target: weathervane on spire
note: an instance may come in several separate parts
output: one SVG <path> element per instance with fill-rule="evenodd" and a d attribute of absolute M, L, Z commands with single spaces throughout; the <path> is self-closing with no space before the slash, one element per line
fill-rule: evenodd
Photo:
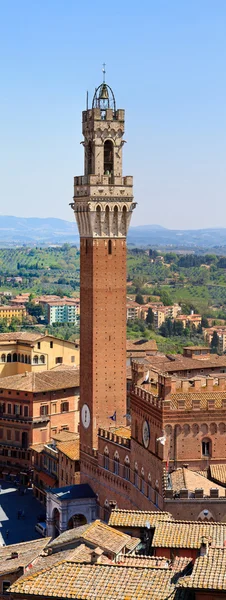
<path fill-rule="evenodd" d="M 105 83 L 105 79 L 106 69 L 106 65 L 107 64 L 103 63 L 103 69 L 102 67 L 103 77 L 103 83 Z"/>

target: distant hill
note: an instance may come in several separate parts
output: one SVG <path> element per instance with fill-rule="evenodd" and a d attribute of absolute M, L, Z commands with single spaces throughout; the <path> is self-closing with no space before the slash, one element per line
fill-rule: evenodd
<path fill-rule="evenodd" d="M 25 244 L 61 244 L 66 242 L 71 243 L 78 243 L 79 239 L 76 222 L 70 222 L 55 218 L 23 218 L 12 216 L 0 216 L 0 245 L 8 244 L 7 245 L 18 243 Z"/>
<path fill-rule="evenodd" d="M 42 245 L 70 243 L 79 244 L 79 237 L 76 223 L 54 218 L 23 218 L 12 216 L 0 216 L 0 246 L 27 245 Z M 215 228 L 195 230 L 173 230 L 167 229 L 157 224 L 152 224 L 143 226 L 131 227 L 128 234 L 128 244 L 136 246 L 155 246 L 171 248 L 193 249 L 202 248 L 210 248 L 226 246 L 226 228 Z"/>

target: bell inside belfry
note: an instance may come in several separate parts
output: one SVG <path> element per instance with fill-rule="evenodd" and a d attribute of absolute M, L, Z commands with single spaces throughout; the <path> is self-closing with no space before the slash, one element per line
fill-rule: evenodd
<path fill-rule="evenodd" d="M 101 88 L 99 96 L 99 99 L 107 100 L 109 99 L 108 88 L 107 90 L 107 85 L 104 83 Z"/>

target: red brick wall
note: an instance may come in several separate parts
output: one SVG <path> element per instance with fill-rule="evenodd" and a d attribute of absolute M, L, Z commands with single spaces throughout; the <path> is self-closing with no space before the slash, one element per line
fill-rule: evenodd
<path fill-rule="evenodd" d="M 166 444 L 164 448 L 165 459 L 170 451 L 170 455 L 171 465 L 179 467 L 185 463 L 189 464 L 190 468 L 201 469 L 205 469 L 209 463 L 226 463 L 226 440 L 225 431 L 226 429 L 224 412 L 216 409 L 211 411 L 193 411 L 189 413 L 182 411 L 169 411 L 164 417 L 164 427 L 167 434 Z M 210 440 L 211 453 L 209 458 L 202 455 L 202 440 Z"/>
<path fill-rule="evenodd" d="M 91 239 L 81 239 L 80 253 L 81 283 L 80 299 L 81 303 L 80 317 L 81 341 L 80 355 L 81 385 L 80 391 L 81 409 L 85 402 L 89 405 L 91 416 L 91 424 L 87 431 L 81 425 L 80 431 L 81 443 L 91 447 L 97 447 L 97 433 L 98 427 L 108 428 L 110 423 L 109 418 L 116 410 L 117 416 L 116 425 L 125 424 L 126 402 L 126 242 L 122 239 L 111 239 L 112 253 L 108 253 L 108 240 L 101 239 L 95 240 Z"/>

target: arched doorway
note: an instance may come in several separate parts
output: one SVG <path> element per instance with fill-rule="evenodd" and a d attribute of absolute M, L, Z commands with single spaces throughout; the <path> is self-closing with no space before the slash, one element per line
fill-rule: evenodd
<path fill-rule="evenodd" d="M 60 532 L 59 530 L 60 514 L 59 510 L 56 508 L 54 508 L 52 515 L 53 522 L 53 526 L 54 530 L 53 533 L 53 537 L 58 537 Z"/>
<path fill-rule="evenodd" d="M 68 522 L 67 529 L 72 529 L 87 524 L 87 520 L 84 515 L 80 514 L 75 514 L 70 518 Z"/>

